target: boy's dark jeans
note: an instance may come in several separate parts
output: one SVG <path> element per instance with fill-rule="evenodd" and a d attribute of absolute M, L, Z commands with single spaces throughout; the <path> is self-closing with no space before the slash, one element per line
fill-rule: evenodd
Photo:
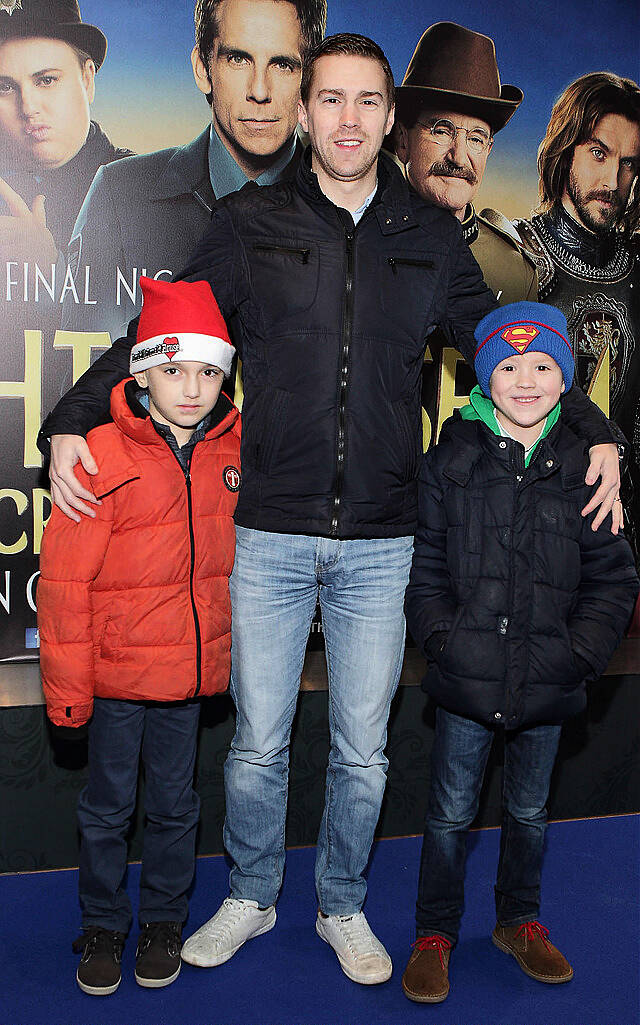
<path fill-rule="evenodd" d="M 93 925 L 126 933 L 131 923 L 131 905 L 123 883 L 127 862 L 127 835 L 135 806 L 140 756 L 144 767 L 145 788 L 144 803 L 146 816 L 140 885 L 139 922 L 175 921 L 183 923 L 187 915 L 187 890 L 194 874 L 196 832 L 199 816 L 199 799 L 193 788 L 197 732 L 200 701 L 173 703 L 143 703 L 97 698 L 94 703 L 94 713 L 89 730 L 89 777 L 78 803 L 78 821 L 81 837 L 79 888 L 83 928 Z"/>
<path fill-rule="evenodd" d="M 467 832 L 476 814 L 485 768 L 495 731 L 438 707 L 436 715 L 436 731 L 431 760 L 431 784 L 422 850 L 416 918 L 418 936 L 440 934 L 456 944 L 464 901 L 464 879 Z M 544 834 L 547 820 L 546 803 L 561 730 L 559 724 L 506 732 L 503 779 L 503 817 L 495 899 L 498 922 L 509 926 L 538 918 Z"/>

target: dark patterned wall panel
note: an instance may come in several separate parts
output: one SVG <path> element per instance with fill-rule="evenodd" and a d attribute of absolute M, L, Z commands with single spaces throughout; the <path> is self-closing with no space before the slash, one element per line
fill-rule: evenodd
<path fill-rule="evenodd" d="M 0 871 L 20 871 L 77 865 L 75 804 L 85 778 L 86 751 L 79 745 L 52 745 L 43 707 L 0 709 L 0 830 Z M 640 810 L 638 687 L 640 676 L 605 677 L 593 690 L 588 712 L 565 726 L 558 763 L 554 776 L 550 806 L 552 818 L 591 816 Z M 378 831 L 381 837 L 421 832 L 429 773 L 429 755 L 433 733 L 433 715 L 418 687 L 401 687 L 393 705 L 389 731 L 389 778 Z M 301 693 L 291 753 L 290 802 L 286 838 L 290 846 L 314 843 L 321 816 L 328 745 L 326 692 Z M 228 697 L 208 700 L 203 710 L 197 784 L 202 800 L 202 823 L 199 841 L 199 853 L 220 852 L 224 810 L 223 765 L 233 730 L 233 707 Z M 478 825 L 496 825 L 499 821 L 501 753 L 497 744 L 488 769 Z M 141 807 L 132 834 L 131 857 L 140 857 Z"/>

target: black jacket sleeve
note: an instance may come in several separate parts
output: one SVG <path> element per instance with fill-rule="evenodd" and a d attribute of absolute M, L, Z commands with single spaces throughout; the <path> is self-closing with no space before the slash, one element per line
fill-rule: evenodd
<path fill-rule="evenodd" d="M 129 375 L 130 350 L 136 341 L 139 316 L 129 323 L 127 335 L 118 339 L 82 376 L 45 419 L 38 437 L 38 448 L 48 456 L 50 438 L 55 434 L 69 434 L 86 435 L 90 429 L 109 420 L 110 393 L 116 384 Z M 224 207 L 215 209 L 210 224 L 186 266 L 173 280 L 207 280 L 211 285 L 218 304 L 230 327 L 237 309 L 236 292 L 236 269 L 244 267 L 232 221 Z M 240 334 L 237 327 L 232 336 L 236 349 L 240 347 L 236 336 Z"/>
<path fill-rule="evenodd" d="M 599 444 L 626 444 L 624 436 L 617 426 L 609 421 L 602 411 L 588 397 L 576 383 L 561 398 L 561 407 L 563 420 L 579 438 L 586 441 L 590 447 Z"/>
<path fill-rule="evenodd" d="M 614 535 L 610 531 L 611 521 L 610 515 L 600 529 L 592 531 L 592 516 L 583 519 L 580 541 L 581 559 L 581 580 L 578 596 L 569 619 L 568 627 L 572 648 L 575 654 L 586 661 L 592 669 L 591 678 L 596 679 L 602 675 L 621 638 L 631 616 L 640 586 L 636 572 L 633 555 L 629 544 L 622 534 Z"/>
<path fill-rule="evenodd" d="M 453 245 L 452 261 L 448 291 L 445 322 L 441 325 L 453 347 L 461 353 L 469 364 L 473 367 L 476 344 L 473 332 L 479 321 L 498 305 L 494 295 L 484 281 L 481 270 L 469 247 L 463 238 L 458 222 L 455 222 L 457 229 L 457 238 Z"/>
<path fill-rule="evenodd" d="M 447 521 L 443 501 L 443 492 L 434 468 L 435 454 L 434 450 L 423 457 L 418 486 L 418 521 L 410 579 L 405 596 L 405 612 L 409 629 L 417 645 L 424 654 L 432 657 L 440 647 L 454 620 L 457 604 L 452 590 L 446 554 Z M 440 639 L 431 640 L 434 634 L 440 634 Z"/>

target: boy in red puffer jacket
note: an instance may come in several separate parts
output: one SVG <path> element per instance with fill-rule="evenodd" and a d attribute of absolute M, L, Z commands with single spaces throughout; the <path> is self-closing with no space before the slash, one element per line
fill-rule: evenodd
<path fill-rule="evenodd" d="M 235 539 L 233 517 L 240 480 L 240 420 L 238 410 L 220 390 L 235 351 L 208 283 L 166 282 L 142 278 L 144 302 L 130 364 L 133 377 L 113 388 L 111 402 L 113 422 L 96 428 L 89 436 L 99 471 L 92 477 L 77 468 L 84 485 L 100 500 L 94 517 L 74 523 L 55 508 L 43 538 L 38 601 L 42 677 L 48 715 L 57 729 L 77 736 L 89 724 L 89 778 L 77 807 L 81 840 L 79 884 L 83 934 L 73 948 L 84 953 L 76 975 L 81 990 L 94 995 L 112 994 L 119 986 L 121 953 L 132 918 L 129 899 L 123 886 L 127 857 L 127 834 L 134 809 L 140 757 L 144 766 L 146 820 L 140 890 L 140 934 L 136 956 L 136 982 L 149 988 L 169 985 L 179 974 L 181 929 L 187 913 L 186 892 L 193 878 L 199 803 L 193 784 L 200 697 L 226 690 L 230 668 L 230 605 L 228 582 L 234 559 Z"/>

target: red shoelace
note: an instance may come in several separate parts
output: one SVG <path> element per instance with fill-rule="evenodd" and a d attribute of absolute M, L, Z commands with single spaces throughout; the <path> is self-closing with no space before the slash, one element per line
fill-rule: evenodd
<path fill-rule="evenodd" d="M 443 952 L 451 949 L 452 943 L 446 938 L 438 934 L 429 936 L 419 937 L 412 946 L 416 947 L 420 951 L 425 951 L 429 949 L 437 949 L 441 965 L 444 970 L 445 966 Z"/>
<path fill-rule="evenodd" d="M 527 942 L 534 942 L 537 935 L 541 938 L 547 949 L 550 949 L 550 944 L 547 939 L 549 935 L 549 930 L 536 920 L 523 923 L 516 932 L 514 939 L 517 939 L 520 934 L 523 933 Z"/>

